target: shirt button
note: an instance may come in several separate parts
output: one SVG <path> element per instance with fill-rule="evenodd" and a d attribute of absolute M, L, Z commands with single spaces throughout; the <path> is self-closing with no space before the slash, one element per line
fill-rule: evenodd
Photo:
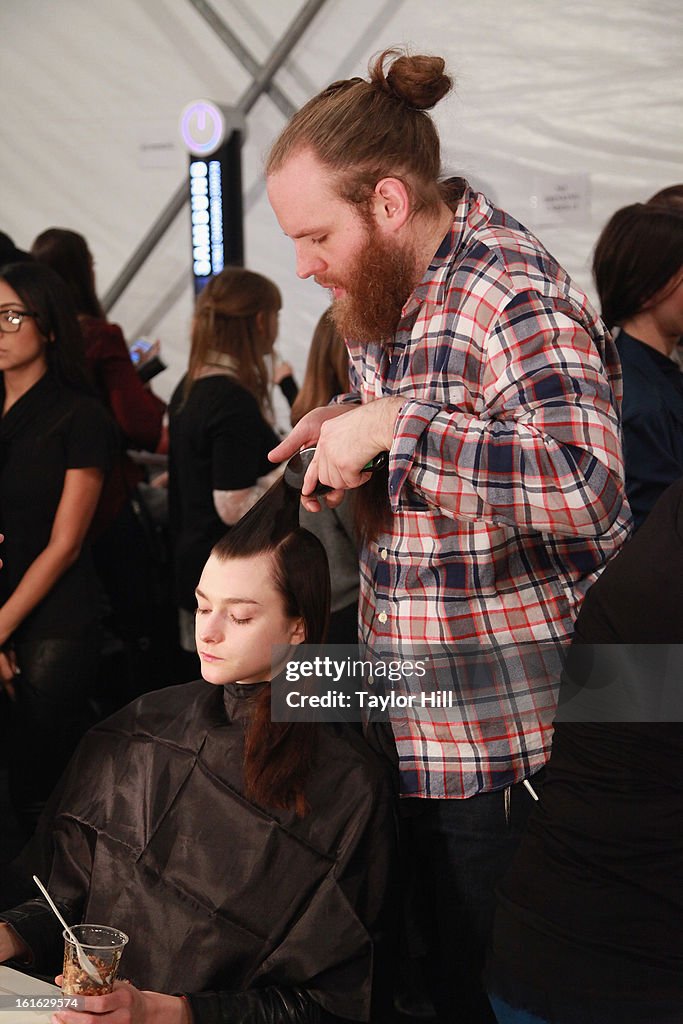
<path fill-rule="evenodd" d="M 388 618 L 387 613 L 383 612 L 382 612 L 378 614 L 378 619 L 380 623 L 384 624 L 387 622 Z"/>
<path fill-rule="evenodd" d="M 387 560 L 388 552 L 386 548 L 382 548 L 380 551 L 380 556 L 383 560 Z"/>

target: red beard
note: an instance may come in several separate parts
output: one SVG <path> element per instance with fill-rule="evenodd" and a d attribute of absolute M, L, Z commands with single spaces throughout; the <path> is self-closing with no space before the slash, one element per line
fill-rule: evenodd
<path fill-rule="evenodd" d="M 396 331 L 403 307 L 415 286 L 415 259 L 412 250 L 399 247 L 395 242 L 384 239 L 373 222 L 369 222 L 365 245 L 358 253 L 344 281 L 339 282 L 347 294 L 333 302 L 331 314 L 337 328 L 344 338 L 359 342 L 389 341 Z"/>

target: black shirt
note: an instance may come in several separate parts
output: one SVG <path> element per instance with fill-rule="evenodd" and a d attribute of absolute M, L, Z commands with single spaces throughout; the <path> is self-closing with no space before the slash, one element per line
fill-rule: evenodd
<path fill-rule="evenodd" d="M 624 455 L 627 495 L 636 527 L 640 526 L 666 488 L 683 474 L 683 375 L 678 364 L 657 350 L 622 331 L 616 340 L 623 371 L 623 404 L 622 411 L 624 442 Z"/>
<path fill-rule="evenodd" d="M 192 610 L 196 607 L 194 592 L 211 549 L 228 529 L 216 512 L 212 495 L 215 490 L 233 491 L 249 488 L 275 467 L 267 458 L 267 454 L 280 440 L 262 415 L 255 397 L 225 373 L 196 380 L 183 404 L 184 379 L 176 388 L 169 406 L 169 510 L 175 570 L 176 598 L 181 607 Z"/>
<path fill-rule="evenodd" d="M 683 726 L 679 721 L 577 722 L 557 722 L 541 803 L 533 815 L 514 862 L 500 888 L 490 972 L 491 988 L 510 1002 L 561 1023 L 590 1021 L 648 1024 L 680 1019 L 683 1002 Z M 661 663 L 665 672 L 683 641 L 683 479 L 666 491 L 641 529 L 608 566 L 588 594 L 577 621 L 574 651 L 582 644 L 613 645 L 614 679 L 606 679 L 618 692 L 624 674 L 648 687 L 648 674 L 633 674 L 638 645 L 654 645 L 651 659 L 662 654 L 658 645 L 668 644 L 669 658 Z"/>
<path fill-rule="evenodd" d="M 5 602 L 11 595 L 32 563 L 48 544 L 63 489 L 66 470 L 80 468 L 99 468 L 105 473 L 111 464 L 115 445 L 115 428 L 107 412 L 96 398 L 60 385 L 47 373 L 10 408 L 0 421 L 0 530 L 5 537 L 1 553 L 3 564 L 0 574 L 0 602 Z M 20 640 L 75 636 L 98 617 L 99 591 L 86 544 L 78 558 L 55 583 L 51 590 L 16 630 L 15 639 Z M 4 386 L 0 382 L 0 403 L 4 398 Z"/>

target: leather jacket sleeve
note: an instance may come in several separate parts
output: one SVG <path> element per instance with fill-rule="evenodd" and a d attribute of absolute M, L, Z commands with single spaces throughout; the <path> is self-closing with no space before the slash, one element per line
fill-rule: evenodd
<path fill-rule="evenodd" d="M 232 992 L 207 992 L 191 994 L 184 994 L 192 1013 L 194 1024 L 345 1024 L 342 1019 L 325 1011 L 312 997 L 306 989 L 271 986 L 266 988 Z"/>

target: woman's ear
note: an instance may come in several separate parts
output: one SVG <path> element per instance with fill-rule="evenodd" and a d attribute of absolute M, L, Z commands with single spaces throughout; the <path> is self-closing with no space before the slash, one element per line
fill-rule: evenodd
<path fill-rule="evenodd" d="M 290 643 L 293 645 L 301 644 L 306 642 L 306 633 L 305 624 L 303 618 L 301 617 L 295 619 L 292 626 L 292 630 L 290 634 Z"/>
<path fill-rule="evenodd" d="M 256 327 L 258 331 L 261 335 L 265 335 L 267 327 L 267 319 L 265 311 L 258 311 L 255 316 L 255 321 Z"/>

